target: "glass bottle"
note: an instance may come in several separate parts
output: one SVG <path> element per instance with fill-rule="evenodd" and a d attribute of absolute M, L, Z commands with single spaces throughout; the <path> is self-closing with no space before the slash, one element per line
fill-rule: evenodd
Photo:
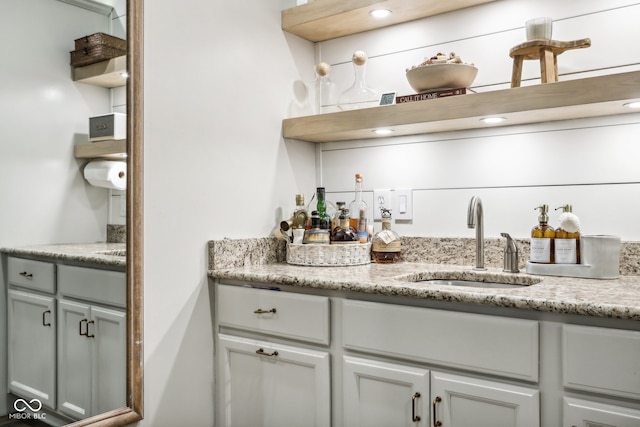
<path fill-rule="evenodd" d="M 554 242 L 555 256 L 555 264 L 580 264 L 580 224 L 577 216 L 572 213 L 572 206 L 568 204 L 557 208 L 554 210 L 562 209 L 563 213 L 559 216 L 560 227 L 555 230 L 555 238 Z"/>
<path fill-rule="evenodd" d="M 376 233 L 372 240 L 372 248 L 371 252 L 374 263 L 395 263 L 400 261 L 401 257 L 401 240 L 399 235 L 391 229 L 391 210 L 386 208 L 381 208 L 382 224 L 382 229 L 380 232 Z"/>
<path fill-rule="evenodd" d="M 555 231 L 552 227 L 548 226 L 548 205 L 544 204 L 534 209 L 540 209 L 540 214 L 538 218 L 539 224 L 532 229 L 530 243 L 530 261 L 533 263 L 538 263 L 553 264 L 555 255 L 554 246 Z"/>
<path fill-rule="evenodd" d="M 320 216 L 318 211 L 312 211 L 311 216 L 311 228 L 304 231 L 303 244 L 326 244 L 330 243 L 330 234 L 328 230 L 320 228 L 321 221 Z"/>
<path fill-rule="evenodd" d="M 309 217 L 308 212 L 305 206 L 304 201 L 304 194 L 296 194 L 296 207 L 293 214 L 292 219 L 292 229 L 298 229 L 305 228 Z"/>
<path fill-rule="evenodd" d="M 331 243 L 334 244 L 359 243 L 359 237 L 356 230 L 349 224 L 348 210 L 343 209 L 341 214 L 339 216 L 339 224 L 333 231 L 331 235 Z"/>
<path fill-rule="evenodd" d="M 366 69 L 365 65 L 368 59 L 366 53 L 362 51 L 355 51 L 352 57 L 352 61 L 354 66 L 354 83 L 350 88 L 342 92 L 338 100 L 338 107 L 342 110 L 350 110 L 377 106 L 381 95 L 375 90 L 368 87 L 365 80 L 365 73 Z"/>
<path fill-rule="evenodd" d="M 349 204 L 350 220 L 350 225 L 356 229 L 359 235 L 360 243 L 368 243 L 367 220 L 367 205 L 362 198 L 362 187 L 363 179 L 362 174 L 357 173 L 355 176 L 355 199 Z"/>
<path fill-rule="evenodd" d="M 330 112 L 336 110 L 337 101 L 336 84 L 329 78 L 330 65 L 324 62 L 321 62 L 315 66 L 316 75 L 316 87 L 317 111 L 320 113 Z"/>
<path fill-rule="evenodd" d="M 331 218 L 327 212 L 327 205 L 325 197 L 325 187 L 317 187 L 317 194 L 316 192 L 317 202 L 316 209 L 318 212 L 320 222 L 319 225 L 320 229 L 329 230 L 331 225 Z"/>
<path fill-rule="evenodd" d="M 348 214 L 349 212 L 347 208 L 346 210 L 346 203 L 341 201 L 338 202 L 336 202 L 337 209 L 332 219 L 331 231 L 332 230 L 333 230 L 340 224 L 339 221 L 340 221 L 339 216 L 344 213 L 348 220 L 349 216 Z M 342 212 L 345 211 L 347 212 Z"/>

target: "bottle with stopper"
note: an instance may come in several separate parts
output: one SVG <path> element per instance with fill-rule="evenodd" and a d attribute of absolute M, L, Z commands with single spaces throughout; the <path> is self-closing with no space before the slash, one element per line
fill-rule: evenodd
<path fill-rule="evenodd" d="M 357 173 L 355 176 L 355 195 L 354 200 L 349 204 L 350 222 L 351 226 L 356 229 L 359 237 L 360 243 L 368 243 L 367 220 L 367 204 L 363 201 L 362 191 L 363 179 L 362 174 Z"/>
<path fill-rule="evenodd" d="M 568 204 L 557 208 L 555 210 L 563 209 L 559 217 L 559 222 L 560 226 L 555 231 L 555 264 L 580 264 L 580 222 L 577 216 L 572 213 L 572 206 Z"/>
<path fill-rule="evenodd" d="M 552 227 L 548 225 L 548 205 L 544 204 L 534 209 L 540 209 L 540 214 L 538 217 L 539 224 L 532 229 L 530 243 L 530 262 L 535 263 L 553 264 L 555 255 L 554 250 L 554 245 L 555 231 Z"/>
<path fill-rule="evenodd" d="M 359 237 L 357 231 L 349 223 L 349 212 L 347 208 L 342 208 L 338 216 L 339 220 L 339 224 L 332 230 L 331 237 L 331 244 L 346 244 L 348 243 L 355 244 L 359 243 Z"/>
<path fill-rule="evenodd" d="M 354 83 L 350 88 L 342 92 L 338 100 L 338 105 L 341 110 L 349 110 L 372 107 L 378 105 L 380 94 L 375 90 L 369 87 L 365 81 L 365 65 L 368 59 L 366 53 L 362 51 L 355 51 L 352 57 L 352 61 L 354 66 Z"/>
<path fill-rule="evenodd" d="M 331 66 L 325 62 L 321 62 L 315 66 L 315 71 L 317 76 L 315 82 L 316 88 L 317 110 L 320 113 L 330 112 L 336 110 L 337 101 L 336 84 L 330 79 L 329 74 Z"/>
<path fill-rule="evenodd" d="M 401 240 L 399 235 L 391 229 L 391 210 L 383 207 L 381 209 L 382 225 L 382 229 L 380 232 L 376 233 L 372 240 L 372 244 L 371 255 L 375 263 L 395 263 L 400 261 L 401 257 Z"/>

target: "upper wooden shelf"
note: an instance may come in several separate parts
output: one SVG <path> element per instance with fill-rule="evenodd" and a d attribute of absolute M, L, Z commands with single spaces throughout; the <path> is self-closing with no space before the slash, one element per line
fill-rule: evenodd
<path fill-rule="evenodd" d="M 107 140 L 77 145 L 74 146 L 74 158 L 91 159 L 95 158 L 116 159 L 122 159 L 127 157 L 126 152 L 127 154 L 126 140 Z"/>
<path fill-rule="evenodd" d="M 415 0 L 411 1 L 403 0 L 315 0 L 306 4 L 283 10 L 281 14 L 281 26 L 284 31 L 295 34 L 313 42 L 317 42 L 375 29 L 477 5 L 491 2 L 495 0 Z M 385 9 L 393 11 L 387 18 L 377 19 L 370 16 L 369 12 L 374 9 Z"/>
<path fill-rule="evenodd" d="M 81 67 L 76 67 L 72 69 L 72 80 L 77 82 L 84 83 L 107 88 L 112 88 L 125 86 L 127 79 L 123 75 L 126 70 L 126 54 L 112 59 Z"/>
<path fill-rule="evenodd" d="M 490 126 L 479 120 L 486 117 L 500 116 L 506 119 L 502 124 L 493 126 L 504 126 L 640 112 L 636 109 L 624 107 L 624 103 L 640 100 L 640 71 L 631 72 L 493 91 L 355 110 L 292 118 L 283 120 L 283 136 L 286 138 L 314 142 L 326 142 L 375 138 L 374 129 L 393 128 L 392 136 L 398 136 L 482 128 Z"/>

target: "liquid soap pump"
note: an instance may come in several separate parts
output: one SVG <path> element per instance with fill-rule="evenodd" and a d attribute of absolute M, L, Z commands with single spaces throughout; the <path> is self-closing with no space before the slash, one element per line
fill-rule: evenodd
<path fill-rule="evenodd" d="M 580 223 L 578 217 L 572 213 L 572 206 L 568 204 L 557 208 L 555 210 L 563 209 L 559 217 L 559 222 L 560 226 L 555 230 L 555 264 L 580 264 Z"/>
<path fill-rule="evenodd" d="M 531 232 L 530 249 L 530 262 L 535 263 L 553 264 L 555 255 L 554 246 L 555 231 L 552 227 L 548 225 L 548 205 L 544 204 L 534 209 L 540 209 L 540 214 L 538 217 L 539 224 L 533 228 Z"/>

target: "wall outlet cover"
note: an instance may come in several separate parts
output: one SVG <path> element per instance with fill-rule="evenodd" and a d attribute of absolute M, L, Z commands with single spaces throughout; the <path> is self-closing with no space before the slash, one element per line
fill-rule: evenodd
<path fill-rule="evenodd" d="M 374 190 L 373 197 L 373 216 L 374 220 L 382 220 L 381 212 L 380 208 L 384 207 L 388 209 L 393 209 L 392 196 L 391 190 Z"/>
<path fill-rule="evenodd" d="M 392 218 L 403 221 L 412 220 L 412 213 L 413 208 L 412 201 L 412 189 L 396 189 L 395 192 L 395 209 L 392 210 Z"/>

